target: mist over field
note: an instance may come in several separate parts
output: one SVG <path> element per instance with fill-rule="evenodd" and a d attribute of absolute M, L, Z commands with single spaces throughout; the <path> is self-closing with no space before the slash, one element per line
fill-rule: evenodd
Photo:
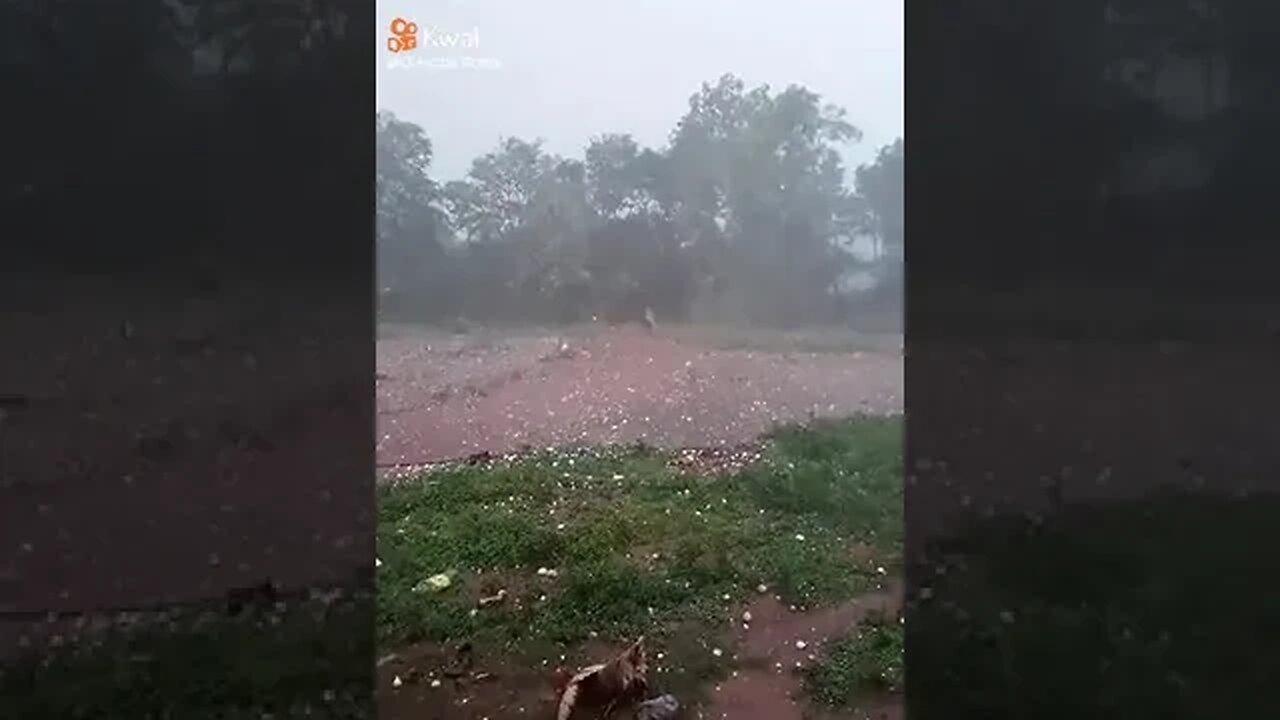
<path fill-rule="evenodd" d="M 391 321 L 525 325 L 640 320 L 648 306 L 657 320 L 782 327 L 862 324 L 882 333 L 900 324 L 903 189 L 902 6 L 854 6 L 807 0 L 784 12 L 717 2 L 608 8 L 574 0 L 525 7 L 478 0 L 379 10 L 378 123 L 380 318 Z M 413 49 L 389 51 L 396 20 L 415 28 Z"/>
<path fill-rule="evenodd" d="M 1280 627 L 1274 554 L 1277 419 L 1275 264 L 1257 260 L 1272 239 L 1277 76 L 1279 5 L 1231 0 L 939 4 L 912 14 L 912 241 L 906 248 L 903 3 L 840 0 L 454 1 L 380 3 L 138 0 L 130 4 L 1 2 L 5 86 L 18 90 L 0 180 L 15 257 L 0 287 L 0 547 L 0 717 L 457 718 L 599 717 L 830 720 L 904 717 L 906 661 L 911 659 L 912 717 L 1275 717 L 1280 660 L 1262 629 Z M 905 251 L 910 250 L 912 349 L 904 347 Z M 904 452 L 904 363 L 911 362 L 910 452 Z"/>
<path fill-rule="evenodd" d="M 525 711 L 579 717 L 593 701 L 634 705 L 638 717 L 669 718 L 675 713 L 790 720 L 820 704 L 830 716 L 901 715 L 901 603 L 904 148 L 902 136 L 901 6 L 802 2 L 783 11 L 705 1 L 635 5 L 450 3 L 432 10 L 383 9 L 377 121 L 377 460 L 379 473 L 380 639 L 390 658 L 379 671 L 379 701 L 387 717 L 411 717 L 427 702 L 473 717 L 518 717 Z M 474 660 L 505 679 L 493 691 L 404 680 Z M 652 649 L 647 668 L 625 649 L 640 634 Z M 647 692 L 628 683 L 648 673 Z"/>
<path fill-rule="evenodd" d="M 745 442 L 774 426 L 813 418 L 901 410 L 904 146 L 901 137 L 878 149 L 870 162 L 850 168 L 844 158 L 864 137 L 849 111 L 804 85 L 751 85 L 729 72 L 690 88 L 661 145 L 647 146 L 630 134 L 602 128 L 574 155 L 553 153 L 543 138 L 500 137 L 458 180 L 440 180 L 433 164 L 439 140 L 389 107 L 378 113 L 379 462 L 385 466 L 437 461 L 485 451 L 639 441 L 670 447 Z"/>

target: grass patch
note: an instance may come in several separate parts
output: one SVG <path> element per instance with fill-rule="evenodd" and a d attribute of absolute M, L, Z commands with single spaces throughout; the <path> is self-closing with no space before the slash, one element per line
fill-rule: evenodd
<path fill-rule="evenodd" d="M 903 684 L 904 662 L 904 626 L 894 619 L 874 618 L 863 622 L 849 634 L 837 639 L 830 644 L 823 659 L 806 671 L 806 690 L 821 703 L 836 707 L 852 707 L 869 693 L 878 694 L 901 691 Z"/>
<path fill-rule="evenodd" d="M 180 611 L 131 626 L 116 625 L 55 649 L 11 663 L 0 673 L 0 716 L 40 718 L 251 718 L 274 717 L 370 718 L 372 685 L 369 664 L 374 652 L 371 636 L 370 598 L 359 601 L 309 602 L 282 611 L 229 617 L 214 611 Z"/>
<path fill-rule="evenodd" d="M 762 581 L 807 605 L 863 590 L 873 571 L 848 560 L 850 543 L 871 543 L 877 563 L 893 562 L 901 550 L 901 468 L 894 458 L 899 422 L 894 420 L 853 420 L 773 434 L 763 464 L 728 479 L 692 477 L 670 470 L 662 453 L 627 448 L 533 457 L 495 468 L 450 468 L 380 492 L 378 632 L 383 642 L 468 637 L 521 652 L 579 643 L 595 633 L 625 637 L 655 630 L 692 680 L 724 671 L 710 659 L 727 607 Z M 1168 497 L 1123 505 L 1071 507 L 1046 523 L 994 520 L 957 539 L 935 545 L 917 575 L 931 591 L 913 607 L 912 712 L 923 717 L 1275 717 L 1280 655 L 1270 648 L 1280 624 L 1280 562 L 1270 550 L 1280 539 L 1280 500 Z M 276 614 L 232 618 L 204 613 L 176 614 L 162 624 L 117 631 L 42 657 L 23 659 L 0 672 L 0 716 L 66 718 L 145 717 L 367 717 L 372 650 L 368 618 L 356 604 L 309 604 Z M 839 640 L 807 678 L 811 693 L 825 703 L 840 704 L 901 673 L 901 626 L 881 624 Z M 454 586 L 440 593 L 414 591 L 421 578 L 447 570 L 455 572 Z M 508 602 L 471 614 L 476 598 L 498 584 L 513 593 Z M 558 570 L 555 579 L 536 573 L 539 566 Z"/>
<path fill-rule="evenodd" d="M 896 565 L 901 551 L 901 420 L 861 418 L 780 430 L 769 437 L 763 462 L 732 477 L 698 477 L 675 470 L 665 453 L 635 447 L 541 454 L 495 465 L 445 468 L 380 489 L 378 527 L 378 634 L 382 644 L 462 639 L 522 654 L 568 647 L 592 638 L 620 640 L 666 628 L 721 627 L 728 609 L 764 583 L 800 607 L 851 597 L 872 587 L 884 567 Z M 421 588 L 422 579 L 446 571 L 456 579 L 449 588 L 435 593 Z M 508 592 L 505 602 L 477 609 L 477 598 L 502 588 Z"/>
<path fill-rule="evenodd" d="M 782 514 L 813 518 L 846 535 L 854 536 L 871 545 L 900 552 L 903 523 L 903 507 L 901 502 L 903 429 L 900 418 L 868 418 L 856 420 L 818 421 L 807 428 L 787 427 L 772 433 L 769 462 L 745 471 L 739 479 L 758 505 Z"/>
<path fill-rule="evenodd" d="M 1172 495 L 1139 502 L 1069 507 L 1043 524 L 1020 520 L 992 520 L 959 538 L 935 545 L 917 575 L 930 594 L 917 600 L 908 620 L 913 632 L 910 704 L 919 717 L 1169 718 L 1214 717 L 1275 717 L 1280 711 L 1273 678 L 1280 677 L 1280 653 L 1272 649 L 1274 633 L 1280 629 L 1280 562 L 1270 549 L 1280 544 L 1280 498 L 1255 497 L 1244 500 Z"/>
<path fill-rule="evenodd" d="M 764 462 L 733 477 L 698 477 L 673 470 L 664 454 L 639 447 L 538 455 L 491 467 L 458 467 L 440 470 L 380 490 L 378 514 L 378 592 L 375 623 L 380 643 L 467 638 L 482 650 L 514 657 L 574 653 L 587 640 L 629 639 L 643 632 L 668 656 L 656 665 L 664 687 L 692 700 L 699 685 L 730 670 L 733 651 L 724 638 L 726 611 L 764 582 L 798 606 L 845 598 L 867 589 L 879 575 L 877 566 L 895 564 L 901 548 L 900 420 L 858 419 L 778 431 L 769 440 Z M 216 609 L 184 611 L 85 637 L 38 656 L 22 658 L 0 673 L 0 716 L 96 719 L 118 717 L 245 718 L 278 717 L 363 718 L 371 715 L 373 639 L 367 597 L 333 601 L 311 600 L 231 617 Z M 454 583 L 439 593 L 423 587 L 422 580 L 446 571 Z M 500 588 L 508 591 L 507 601 L 477 610 L 476 601 Z"/>

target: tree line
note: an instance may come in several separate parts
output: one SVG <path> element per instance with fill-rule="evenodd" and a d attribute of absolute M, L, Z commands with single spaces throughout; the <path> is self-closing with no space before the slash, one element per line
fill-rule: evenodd
<path fill-rule="evenodd" d="M 781 326 L 845 321 L 863 307 L 892 312 L 901 305 L 903 228 L 903 140 L 882 147 L 874 161 L 849 172 L 840 151 L 862 136 L 840 107 L 824 103 L 819 95 L 797 84 L 776 92 L 766 85 L 748 88 L 740 78 L 728 74 L 694 92 L 663 148 L 644 147 L 628 134 L 602 134 L 592 139 L 578 159 L 546 151 L 541 140 L 507 138 L 473 162 L 464 179 L 442 183 L 431 176 L 432 143 L 421 128 L 386 111 L 377 114 L 377 260 L 381 315 L 389 320 L 566 323 L 596 318 L 619 322 L 637 318 L 648 306 L 659 319 L 743 322 Z"/>

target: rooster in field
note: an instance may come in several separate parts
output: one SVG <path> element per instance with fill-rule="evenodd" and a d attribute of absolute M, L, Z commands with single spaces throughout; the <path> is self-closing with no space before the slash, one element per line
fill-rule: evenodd
<path fill-rule="evenodd" d="M 553 679 L 558 703 L 557 720 L 569 720 L 578 708 L 604 708 L 600 717 L 609 719 L 617 705 L 640 698 L 647 687 L 647 660 L 644 648 L 644 638 L 641 637 L 625 651 L 608 663 L 589 666 L 572 675 L 561 667 L 556 670 Z"/>

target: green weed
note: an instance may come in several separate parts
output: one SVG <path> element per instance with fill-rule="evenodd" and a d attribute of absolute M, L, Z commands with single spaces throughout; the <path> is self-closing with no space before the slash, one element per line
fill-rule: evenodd
<path fill-rule="evenodd" d="M 894 619 L 870 619 L 860 625 L 847 635 L 831 642 L 822 661 L 808 669 L 806 676 L 806 690 L 822 703 L 833 706 L 852 706 L 869 693 L 880 693 L 900 691 L 903 685 L 904 665 L 904 626 Z"/>
<path fill-rule="evenodd" d="M 780 430 L 769 438 L 765 460 L 732 477 L 697 477 L 677 471 L 665 453 L 638 447 L 541 454 L 506 463 L 439 470 L 383 490 L 379 499 L 379 635 L 383 642 L 487 638 L 516 647 L 566 645 L 599 636 L 624 639 L 646 628 L 720 614 L 762 582 L 774 588 L 789 602 L 806 605 L 850 597 L 868 588 L 883 564 L 897 561 L 901 540 L 901 420 L 862 418 Z M 473 611 L 483 581 L 510 593 L 501 607 Z M 423 591 L 421 581 L 438 573 L 452 573 L 457 582 L 441 592 Z M 851 551 L 855 544 L 874 549 L 874 559 L 859 564 Z"/>

